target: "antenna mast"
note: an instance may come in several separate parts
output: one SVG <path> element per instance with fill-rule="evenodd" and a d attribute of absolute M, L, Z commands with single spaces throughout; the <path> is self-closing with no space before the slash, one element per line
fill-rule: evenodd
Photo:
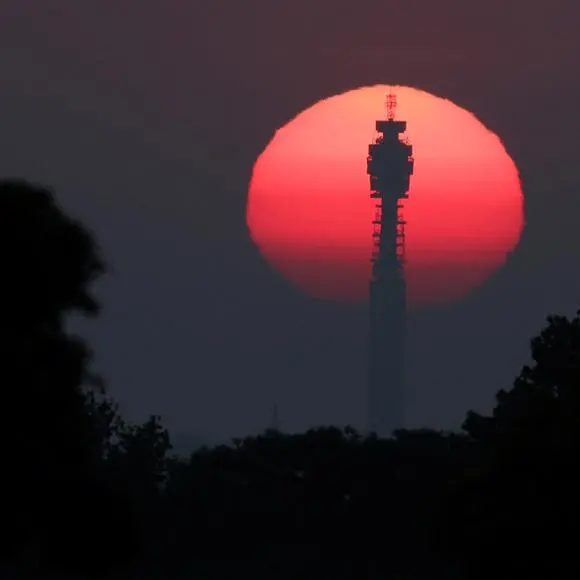
<path fill-rule="evenodd" d="M 397 99 L 396 94 L 394 94 L 389 88 L 389 92 L 386 96 L 386 100 L 387 120 L 390 121 L 394 121 L 397 103 Z"/>
<path fill-rule="evenodd" d="M 272 416 L 271 430 L 277 432 L 281 431 L 280 430 L 279 425 L 279 419 L 278 406 L 276 403 L 273 407 Z"/>

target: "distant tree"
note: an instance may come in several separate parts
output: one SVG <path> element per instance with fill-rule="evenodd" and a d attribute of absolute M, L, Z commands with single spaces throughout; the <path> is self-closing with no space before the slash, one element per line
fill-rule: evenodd
<path fill-rule="evenodd" d="M 431 548 L 434 531 L 433 520 L 440 516 L 438 502 L 449 473 L 449 457 L 466 445 L 466 436 L 426 431 L 401 431 L 392 439 L 367 438 L 351 428 L 322 427 L 292 436 L 270 430 L 257 436 L 234 440 L 232 444 L 198 450 L 189 457 L 171 461 L 163 498 L 164 506 L 163 537 L 155 545 L 164 555 L 163 561 L 183 574 L 201 575 L 205 578 L 227 578 L 233 574 L 250 575 L 255 578 L 389 578 L 396 574 L 398 578 L 437 577 L 436 560 Z"/>
<path fill-rule="evenodd" d="M 110 478 L 116 485 L 127 489 L 134 501 L 138 503 L 141 510 L 146 510 L 158 502 L 167 482 L 169 470 L 169 452 L 172 448 L 168 431 L 161 423 L 160 416 L 151 416 L 146 422 L 140 425 L 123 423 L 119 424 L 114 440 L 109 446 L 106 459 L 106 467 Z"/>
<path fill-rule="evenodd" d="M 94 316 L 99 310 L 98 303 L 88 288 L 106 269 L 93 237 L 78 220 L 69 217 L 57 203 L 52 190 L 21 180 L 0 180 L 0 238 L 2 245 L 3 284 L 0 290 L 0 308 L 3 328 L 10 328 L 13 332 L 28 333 L 32 331 L 57 332 L 62 331 L 65 314 L 75 311 Z"/>
<path fill-rule="evenodd" d="M 3 418 L 0 450 L 3 463 L 2 526 L 4 531 L 1 549 L 5 559 L 24 562 L 41 570 L 60 570 L 91 573 L 107 568 L 110 551 L 96 555 L 98 545 L 90 546 L 90 539 L 107 538 L 102 526 L 114 524 L 121 503 L 98 477 L 97 450 L 93 446 L 95 427 L 87 410 L 86 385 L 94 384 L 96 379 L 90 368 L 92 353 L 84 341 L 66 332 L 67 315 L 73 312 L 94 316 L 99 312 L 99 304 L 90 292 L 90 286 L 106 269 L 93 237 L 80 222 L 69 217 L 57 203 L 50 189 L 20 180 L 0 180 L 0 260 L 3 276 L 0 288 L 0 364 Z"/>
<path fill-rule="evenodd" d="M 104 469 L 108 457 L 118 442 L 120 433 L 125 429 L 126 423 L 120 414 L 119 405 L 104 389 L 102 385 L 98 384 L 86 389 L 84 394 L 85 412 L 91 428 L 89 432 L 89 446 L 91 455 L 99 465 L 100 468 Z"/>
<path fill-rule="evenodd" d="M 580 531 L 580 366 L 580 318 L 548 317 L 548 325 L 531 343 L 532 364 L 523 367 L 511 390 L 500 390 L 496 398 L 497 402 L 491 417 L 469 412 L 463 427 L 473 442 L 472 451 L 476 461 L 471 469 L 465 471 L 461 486 L 456 489 L 452 522 L 451 541 L 467 564 L 465 578 L 513 578 L 520 575 L 550 578 L 577 578 L 580 567 L 571 539 Z"/>

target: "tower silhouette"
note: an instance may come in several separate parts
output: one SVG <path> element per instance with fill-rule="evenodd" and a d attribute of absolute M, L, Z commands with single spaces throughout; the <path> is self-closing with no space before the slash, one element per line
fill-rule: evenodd
<path fill-rule="evenodd" d="M 406 131 L 406 121 L 395 120 L 396 96 L 390 92 L 386 100 L 387 119 L 376 121 L 376 131 L 380 134 L 368 148 L 367 171 L 370 177 L 370 197 L 376 201 L 373 229 L 372 271 L 369 292 L 368 403 L 368 429 L 382 437 L 390 435 L 394 429 L 403 428 L 403 409 L 405 378 L 406 290 L 404 267 L 405 257 L 405 222 L 403 218 L 403 200 L 407 199 L 414 163 L 411 144 L 401 134 Z"/>
<path fill-rule="evenodd" d="M 271 421 L 270 430 L 275 432 L 279 432 L 280 430 L 279 413 L 277 404 L 274 404 L 272 411 L 272 416 Z"/>

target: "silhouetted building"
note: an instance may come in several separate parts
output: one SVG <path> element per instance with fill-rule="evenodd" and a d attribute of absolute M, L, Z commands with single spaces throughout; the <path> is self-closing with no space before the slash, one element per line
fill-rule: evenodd
<path fill-rule="evenodd" d="M 403 405 L 405 374 L 406 294 L 404 267 L 405 253 L 405 222 L 403 218 L 403 200 L 407 198 L 413 167 L 412 147 L 402 135 L 406 129 L 406 122 L 395 120 L 396 96 L 390 93 L 387 97 L 387 120 L 376 121 L 376 130 L 380 134 L 370 146 L 367 161 L 367 172 L 370 177 L 370 197 L 376 200 L 376 210 L 373 222 L 373 238 L 372 271 L 369 300 L 370 308 L 370 320 L 368 374 L 368 411 L 369 429 L 381 436 L 390 435 L 393 429 L 403 427 Z"/>

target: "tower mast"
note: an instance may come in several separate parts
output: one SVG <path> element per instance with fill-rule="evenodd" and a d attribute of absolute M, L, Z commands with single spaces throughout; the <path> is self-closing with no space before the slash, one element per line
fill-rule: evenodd
<path fill-rule="evenodd" d="M 280 431 L 279 417 L 278 406 L 276 403 L 273 407 L 272 414 L 271 427 L 269 428 L 273 431 L 278 432 Z"/>
<path fill-rule="evenodd" d="M 395 120 L 397 96 L 390 91 L 386 98 L 386 120 L 376 121 L 376 131 L 380 134 L 368 148 L 367 171 L 370 177 L 370 197 L 376 201 L 373 226 L 372 272 L 369 291 L 369 315 L 370 321 L 368 357 L 368 412 L 369 430 L 380 436 L 389 436 L 394 429 L 403 427 L 403 404 L 405 369 L 406 301 L 406 286 L 404 269 L 405 255 L 405 221 L 403 217 L 403 201 L 408 198 L 409 186 L 414 164 L 411 145 L 401 134 L 406 131 L 406 122 Z"/>

